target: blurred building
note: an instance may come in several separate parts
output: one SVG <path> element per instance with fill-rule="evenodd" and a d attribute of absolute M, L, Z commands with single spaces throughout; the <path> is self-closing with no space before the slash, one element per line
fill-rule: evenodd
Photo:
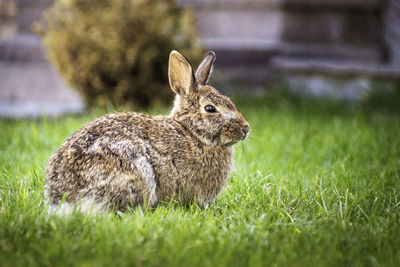
<path fill-rule="evenodd" d="M 400 78 L 400 0 L 224 0 L 181 0 L 181 4 L 192 6 L 197 16 L 199 31 L 203 39 L 204 44 L 217 51 L 217 70 L 223 69 L 227 77 L 262 84 L 277 78 L 287 81 L 293 90 L 305 90 L 315 94 L 331 94 L 346 98 L 359 99 L 365 91 L 371 90 L 371 80 L 395 81 Z"/>
<path fill-rule="evenodd" d="M 179 5 L 192 7 L 195 13 L 199 32 L 205 46 L 217 52 L 217 79 L 222 80 L 236 80 L 245 81 L 252 88 L 278 79 L 286 81 L 295 90 L 305 90 L 315 94 L 337 94 L 341 97 L 356 99 L 371 88 L 371 80 L 396 81 L 400 76 L 400 0 L 192 0 L 179 0 Z M 83 105 L 77 94 L 66 86 L 64 82 L 47 61 L 39 39 L 32 31 L 32 23 L 41 18 L 43 11 L 51 5 L 54 0 L 0 0 L 0 116 L 37 116 L 41 113 L 58 114 L 83 111 Z"/>
<path fill-rule="evenodd" d="M 74 113 L 81 112 L 84 107 L 83 103 L 77 94 L 67 86 L 63 80 L 47 61 L 44 50 L 41 44 L 40 39 L 33 31 L 33 22 L 40 21 L 43 13 L 53 2 L 53 0 L 0 0 L 0 116 L 7 117 L 38 117 L 43 114 L 56 115 L 67 113 Z"/>

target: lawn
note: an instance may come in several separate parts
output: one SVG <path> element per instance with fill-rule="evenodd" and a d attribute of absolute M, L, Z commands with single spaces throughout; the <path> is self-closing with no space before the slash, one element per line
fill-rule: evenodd
<path fill-rule="evenodd" d="M 133 266 L 351 266 L 400 266 L 400 115 L 387 109 L 371 108 L 321 100 L 289 100 L 282 97 L 269 96 L 261 99 L 240 100 L 237 105 L 247 117 L 251 126 L 250 138 L 236 146 L 235 168 L 227 186 L 213 205 L 203 209 L 195 206 L 183 207 L 173 204 L 161 206 L 152 211 L 136 209 L 123 214 L 92 215 L 76 213 L 66 217 L 47 214 L 43 193 L 45 167 L 48 159 L 66 138 L 86 122 L 102 114 L 98 111 L 81 116 L 68 116 L 59 119 L 43 118 L 39 120 L 0 120 L 0 266 L 24 266 L 28 265 L 55 266 L 75 265 L 90 266 L 126 265 Z"/>

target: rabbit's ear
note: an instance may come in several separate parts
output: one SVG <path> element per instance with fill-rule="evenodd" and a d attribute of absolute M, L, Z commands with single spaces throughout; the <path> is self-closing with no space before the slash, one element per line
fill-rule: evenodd
<path fill-rule="evenodd" d="M 198 68 L 195 75 L 197 83 L 201 84 L 202 85 L 206 85 L 208 81 L 210 75 L 212 71 L 213 64 L 216 58 L 216 56 L 214 52 L 212 51 L 210 51 L 205 54 L 205 55 L 202 62 L 201 63 Z"/>
<path fill-rule="evenodd" d="M 169 59 L 169 70 L 168 68 L 169 82 L 171 87 L 174 92 L 179 95 L 185 95 L 189 94 L 190 90 L 194 90 L 194 79 L 193 70 L 191 65 L 185 57 L 177 51 L 173 50 L 170 54 Z"/>

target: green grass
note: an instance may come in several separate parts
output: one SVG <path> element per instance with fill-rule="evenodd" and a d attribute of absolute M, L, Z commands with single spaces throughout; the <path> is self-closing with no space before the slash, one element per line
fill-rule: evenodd
<path fill-rule="evenodd" d="M 152 211 L 133 210 L 121 215 L 107 214 L 99 216 L 75 213 L 65 218 L 47 214 L 43 196 L 44 170 L 49 157 L 65 139 L 86 122 L 100 113 L 54 119 L 0 121 L 0 266 L 40 265 L 45 266 L 68 265 L 97 266 L 118 265 L 141 266 L 316 266 L 400 266 L 400 116 L 383 109 L 369 109 L 326 101 L 289 101 L 281 98 L 269 97 L 251 101 L 243 100 L 237 104 L 251 123 L 251 137 L 243 143 L 236 145 L 236 164 L 228 185 L 213 206 L 203 209 L 197 207 L 161 206 Z"/>

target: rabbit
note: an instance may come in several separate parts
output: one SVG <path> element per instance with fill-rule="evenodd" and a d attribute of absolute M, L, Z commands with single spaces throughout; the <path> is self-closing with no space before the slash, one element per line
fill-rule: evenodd
<path fill-rule="evenodd" d="M 182 203 L 196 203 L 200 206 L 211 204 L 226 184 L 233 165 L 234 144 L 245 139 L 249 133 L 249 124 L 245 117 L 235 106 L 229 98 L 207 84 L 216 57 L 214 52 L 207 51 L 195 74 L 190 62 L 181 54 L 173 49 L 169 57 L 168 75 L 170 87 L 176 95 L 172 110 L 168 116 L 150 116 L 145 114 L 130 112 L 109 114 L 87 123 L 67 140 L 50 159 L 46 171 L 46 192 L 51 208 L 55 210 L 64 203 L 73 209 L 79 206 L 81 210 L 95 209 L 100 211 L 113 210 L 124 212 L 129 207 L 155 207 L 158 203 L 176 200 Z"/>

